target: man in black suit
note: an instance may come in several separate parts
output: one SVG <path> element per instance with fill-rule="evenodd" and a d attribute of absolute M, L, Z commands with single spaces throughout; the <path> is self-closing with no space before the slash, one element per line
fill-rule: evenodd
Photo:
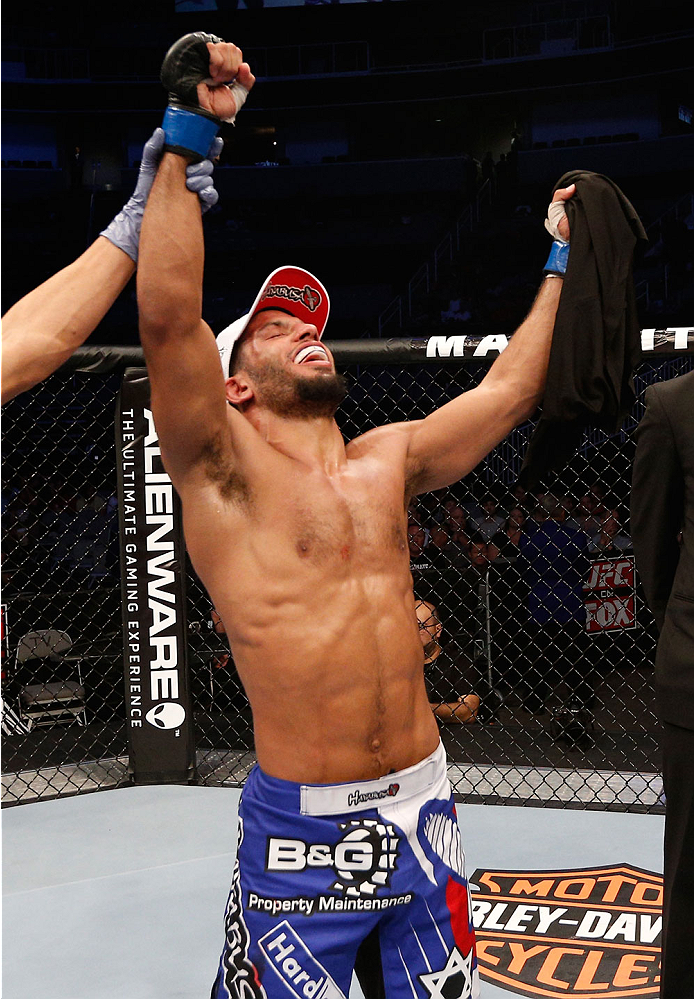
<path fill-rule="evenodd" d="M 663 959 L 660 999 L 681 999 L 694 993 L 694 551 L 694 372 L 651 386 L 646 392 L 646 411 L 638 429 L 631 498 L 632 537 L 639 572 L 647 600 L 660 632 L 656 655 L 655 676 L 658 705 L 663 727 L 662 745 L 666 811 L 664 854 Z"/>

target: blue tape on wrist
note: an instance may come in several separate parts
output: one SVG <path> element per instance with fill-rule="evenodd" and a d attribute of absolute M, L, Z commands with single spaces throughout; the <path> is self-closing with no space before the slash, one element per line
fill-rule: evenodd
<path fill-rule="evenodd" d="M 566 242 L 555 240 L 552 245 L 548 259 L 543 269 L 544 272 L 548 272 L 565 275 L 569 256 L 570 244 Z"/>
<path fill-rule="evenodd" d="M 184 155 L 189 152 L 192 159 L 204 159 L 207 154 L 213 140 L 219 131 L 220 123 L 212 118 L 179 107 L 169 106 L 165 112 L 162 123 L 165 134 L 165 146 L 179 151 Z"/>

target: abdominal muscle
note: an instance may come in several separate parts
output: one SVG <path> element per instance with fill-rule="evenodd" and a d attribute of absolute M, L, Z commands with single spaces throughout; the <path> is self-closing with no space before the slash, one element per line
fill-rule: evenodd
<path fill-rule="evenodd" d="M 295 576 L 292 587 L 271 584 L 259 577 L 255 588 L 244 573 L 244 587 L 237 600 L 225 585 L 216 606 L 226 624 L 235 663 L 251 705 L 258 763 L 265 772 L 278 778 L 305 783 L 333 783 L 376 778 L 412 765 L 429 755 L 438 745 L 438 730 L 426 696 L 423 678 L 423 655 L 414 612 L 411 579 L 406 562 L 394 572 L 333 577 L 303 581 Z"/>

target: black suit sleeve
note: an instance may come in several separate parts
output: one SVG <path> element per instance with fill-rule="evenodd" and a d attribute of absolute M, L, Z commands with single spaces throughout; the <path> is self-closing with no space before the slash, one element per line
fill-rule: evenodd
<path fill-rule="evenodd" d="M 633 471 L 631 501 L 631 524 L 633 545 L 640 577 L 648 604 L 661 631 L 678 563 L 680 552 L 677 536 L 682 526 L 684 499 L 683 476 L 671 425 L 656 385 L 646 392 L 646 412 L 637 430 L 637 446 Z"/>

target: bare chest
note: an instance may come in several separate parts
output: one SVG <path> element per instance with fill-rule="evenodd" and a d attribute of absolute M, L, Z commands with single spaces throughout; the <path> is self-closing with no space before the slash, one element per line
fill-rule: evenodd
<path fill-rule="evenodd" d="M 306 563 L 339 563 L 388 559 L 401 554 L 407 550 L 406 519 L 402 486 L 392 481 L 380 481 L 375 477 L 348 476 L 346 480 L 333 480 L 328 477 L 312 476 L 309 482 L 285 482 L 282 489 L 268 498 L 259 511 L 259 527 L 270 531 L 277 536 L 277 544 Z"/>

